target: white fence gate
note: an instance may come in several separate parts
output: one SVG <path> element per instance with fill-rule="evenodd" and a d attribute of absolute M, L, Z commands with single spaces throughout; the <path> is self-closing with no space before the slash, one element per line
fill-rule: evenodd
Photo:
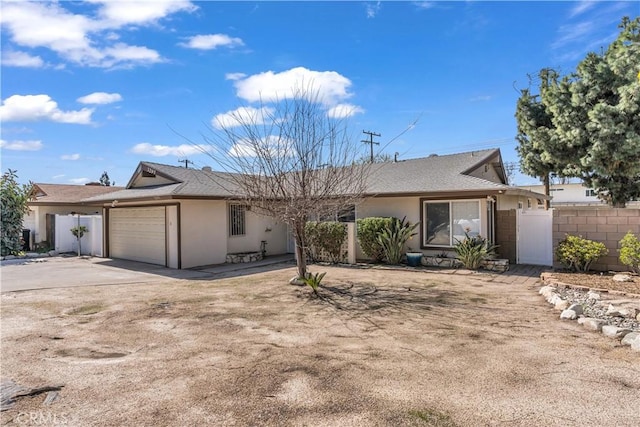
<path fill-rule="evenodd" d="M 79 225 L 87 227 L 88 230 L 81 239 L 81 254 L 102 257 L 103 238 L 102 216 L 98 215 L 81 215 L 79 218 Z M 78 226 L 78 215 L 55 215 L 55 250 L 60 253 L 69 252 L 77 252 L 78 248 L 77 238 L 71 233 L 71 229 Z"/>
<path fill-rule="evenodd" d="M 552 232 L 553 214 L 553 210 L 518 210 L 516 221 L 517 243 L 517 264 L 528 264 L 535 265 L 552 266 L 553 262 Z"/>

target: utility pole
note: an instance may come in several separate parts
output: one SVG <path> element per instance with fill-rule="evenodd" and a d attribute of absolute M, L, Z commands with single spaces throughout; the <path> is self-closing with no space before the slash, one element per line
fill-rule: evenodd
<path fill-rule="evenodd" d="M 188 168 L 188 164 L 193 164 L 193 162 L 185 158 L 186 159 L 181 159 L 177 161 L 180 163 L 184 163 L 185 166 L 183 167 Z"/>
<path fill-rule="evenodd" d="M 379 137 L 382 135 L 380 134 L 369 131 L 364 131 L 363 129 L 363 133 L 369 135 L 369 140 L 361 140 L 361 142 L 368 144 L 370 144 L 370 162 L 374 164 L 374 155 L 373 148 L 374 144 L 376 145 L 380 145 L 379 142 L 374 142 L 373 139 L 374 136 Z"/>

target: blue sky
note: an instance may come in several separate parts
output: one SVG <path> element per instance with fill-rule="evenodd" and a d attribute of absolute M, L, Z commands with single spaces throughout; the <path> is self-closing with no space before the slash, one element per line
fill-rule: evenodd
<path fill-rule="evenodd" d="M 259 97 L 267 98 L 302 79 L 312 82 L 324 98 L 327 114 L 347 117 L 356 137 L 362 139 L 361 129 L 383 134 L 378 140 L 388 155 L 398 152 L 401 159 L 495 147 L 502 149 L 504 161 L 517 161 L 514 112 L 518 91 L 528 84 L 527 75 L 549 66 L 569 73 L 588 51 L 598 51 L 615 39 L 622 16 L 640 16 L 640 2 L 227 2 L 151 1 L 129 2 L 93 0 L 84 2 L 2 2 L 1 149 L 3 170 L 16 169 L 21 182 L 80 183 L 98 180 L 104 170 L 119 185 L 125 185 L 141 159 L 176 165 L 179 159 L 188 158 L 197 167 L 214 164 L 210 158 L 198 152 L 187 140 L 200 144 L 210 125 L 224 122 L 226 113 L 260 108 Z M 518 176 L 517 184 L 537 182 L 532 178 Z M 397 139 L 390 141 L 418 119 L 417 124 Z"/>

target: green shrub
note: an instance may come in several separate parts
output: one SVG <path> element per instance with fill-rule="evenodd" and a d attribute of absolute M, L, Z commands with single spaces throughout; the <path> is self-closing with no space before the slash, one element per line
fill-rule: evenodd
<path fill-rule="evenodd" d="M 307 285 L 312 288 L 314 294 L 318 295 L 318 289 L 320 285 L 322 280 L 326 274 L 326 272 L 313 274 L 309 272 L 308 272 L 306 276 L 303 280 L 303 282 Z"/>
<path fill-rule="evenodd" d="M 389 224 L 382 231 L 378 236 L 378 241 L 382 248 L 386 262 L 390 264 L 399 264 L 402 259 L 404 252 L 404 247 L 407 241 L 416 234 L 414 231 L 420 223 L 412 224 L 406 220 L 406 216 L 402 218 L 404 219 L 392 218 Z"/>
<path fill-rule="evenodd" d="M 384 250 L 378 239 L 383 230 L 387 229 L 390 225 L 392 218 L 388 217 L 369 217 L 356 220 L 357 233 L 360 246 L 364 254 L 375 262 L 381 262 L 384 258 Z"/>
<path fill-rule="evenodd" d="M 456 253 L 456 257 L 466 269 L 476 270 L 481 266 L 483 261 L 492 257 L 495 256 L 495 251 L 498 246 L 492 244 L 486 239 L 479 235 L 472 237 L 469 236 L 468 231 L 465 231 L 465 238 L 461 241 L 456 239 L 454 246 L 454 252 Z"/>
<path fill-rule="evenodd" d="M 17 181 L 16 171 L 10 169 L 0 177 L 0 256 L 16 254 L 22 250 L 22 245 L 21 241 L 23 228 L 23 215 L 29 212 L 28 203 L 31 192 L 31 183 L 28 185 L 20 185 Z"/>
<path fill-rule="evenodd" d="M 630 230 L 619 243 L 620 244 L 619 257 L 621 263 L 630 267 L 635 273 L 640 273 L 640 241 Z"/>
<path fill-rule="evenodd" d="M 573 271 L 581 271 L 585 272 L 589 270 L 592 263 L 608 253 L 608 251 L 603 243 L 585 239 L 580 236 L 566 235 L 565 239 L 559 243 L 556 249 L 556 257 L 564 266 Z"/>
<path fill-rule="evenodd" d="M 307 239 L 307 254 L 312 261 L 317 261 L 326 257 L 333 263 L 339 263 L 344 256 L 342 247 L 347 237 L 347 227 L 345 223 L 334 221 L 308 221 L 305 226 L 305 231 Z"/>

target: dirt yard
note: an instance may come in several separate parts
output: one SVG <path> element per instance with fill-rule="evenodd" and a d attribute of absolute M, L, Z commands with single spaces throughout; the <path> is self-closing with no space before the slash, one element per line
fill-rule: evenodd
<path fill-rule="evenodd" d="M 313 271 L 327 271 L 322 299 L 310 298 L 310 290 L 285 284 L 295 274 L 293 268 L 219 280 L 174 280 L 153 284 L 103 286 L 7 293 L 1 295 L 2 377 L 28 387 L 63 384 L 58 401 L 43 406 L 44 395 L 20 398 L 14 408 L 2 413 L 2 425 L 42 425 L 27 416 L 56 417 L 57 425 L 104 426 L 307 425 L 312 426 L 569 426 L 574 425 L 637 426 L 640 421 L 640 356 L 616 341 L 584 330 L 574 322 L 563 322 L 537 292 L 538 285 L 501 282 L 500 276 L 487 274 L 447 274 L 311 266 Z"/>

